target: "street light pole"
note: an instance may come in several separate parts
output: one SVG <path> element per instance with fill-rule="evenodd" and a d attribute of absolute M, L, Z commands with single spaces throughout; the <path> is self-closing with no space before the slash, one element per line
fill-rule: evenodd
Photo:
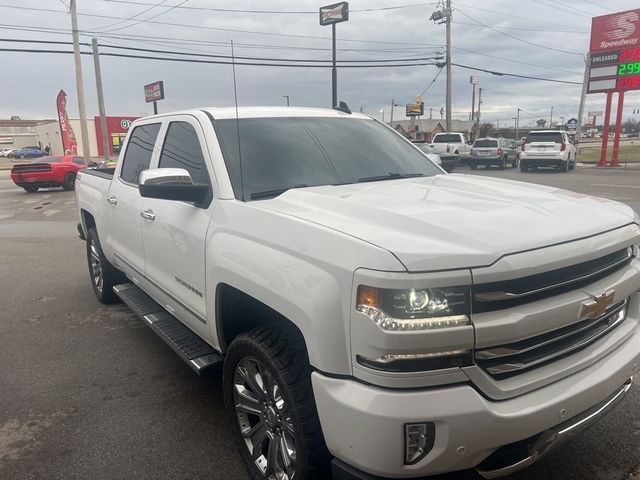
<path fill-rule="evenodd" d="M 92 44 L 94 65 L 99 112 L 100 117 L 101 137 L 103 148 L 103 158 L 105 162 L 109 162 L 109 145 L 107 135 L 106 115 L 105 110 L 103 89 L 99 56 L 98 42 L 98 38 L 92 38 Z"/>
<path fill-rule="evenodd" d="M 516 130 L 516 136 L 515 140 L 518 141 L 519 139 L 519 114 L 521 110 L 519 107 L 517 110 L 516 122 L 515 126 Z"/>
<path fill-rule="evenodd" d="M 553 111 L 554 107 L 552 106 L 551 106 L 550 123 L 550 128 L 553 124 Z"/>
<path fill-rule="evenodd" d="M 89 144 L 86 115 L 82 71 L 79 43 L 79 39 L 77 19 L 76 0 L 70 0 L 70 9 L 72 26 L 73 48 L 74 52 L 75 68 L 76 82 L 81 129 L 82 147 L 83 155 L 87 164 L 91 164 L 91 158 Z"/>
<path fill-rule="evenodd" d="M 290 106 L 290 99 L 289 95 L 282 95 L 283 98 L 286 98 L 286 105 L 289 106 Z"/>

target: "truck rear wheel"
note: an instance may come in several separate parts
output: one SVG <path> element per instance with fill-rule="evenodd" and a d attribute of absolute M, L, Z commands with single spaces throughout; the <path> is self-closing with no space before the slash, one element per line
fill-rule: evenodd
<path fill-rule="evenodd" d="M 88 267 L 94 292 L 99 302 L 107 304 L 116 303 L 120 301 L 116 294 L 112 291 L 114 286 L 126 281 L 124 274 L 113 266 L 105 257 L 100 244 L 96 229 L 93 228 L 88 231 L 86 242 Z"/>
<path fill-rule="evenodd" d="M 302 337 L 294 328 L 287 326 L 269 326 L 255 329 L 239 335 L 230 345 L 225 357 L 223 379 L 226 409 L 232 423 L 233 434 L 251 479 L 256 480 L 286 479 L 293 480 L 329 479 L 329 454 L 325 444 L 316 409 L 311 382 L 311 369 Z"/>

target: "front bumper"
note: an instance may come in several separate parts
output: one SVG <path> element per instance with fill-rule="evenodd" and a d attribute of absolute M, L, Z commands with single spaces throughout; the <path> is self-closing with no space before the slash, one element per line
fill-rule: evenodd
<path fill-rule="evenodd" d="M 483 461 L 503 447 L 531 439 L 536 448 L 527 450 L 532 453 L 517 461 L 516 469 L 523 468 L 540 456 L 540 447 L 556 433 L 566 429 L 567 419 L 581 419 L 607 403 L 639 368 L 640 329 L 617 349 L 596 364 L 556 382 L 528 393 L 503 401 L 490 401 L 468 384 L 420 390 L 399 390 L 381 388 L 346 379 L 331 378 L 316 372 L 311 375 L 321 424 L 328 448 L 338 460 L 352 467 L 353 472 L 368 476 L 351 478 L 412 478 L 480 467 L 489 479 L 491 472 L 511 465 L 494 464 L 491 468 L 483 467 Z M 403 464 L 403 424 L 426 421 L 435 423 L 435 444 L 424 459 L 413 465 Z M 600 417 L 604 410 L 592 417 L 590 421 Z"/>

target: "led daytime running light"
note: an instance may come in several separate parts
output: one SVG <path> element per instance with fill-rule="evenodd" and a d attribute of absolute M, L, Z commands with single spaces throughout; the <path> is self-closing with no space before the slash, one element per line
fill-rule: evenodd
<path fill-rule="evenodd" d="M 384 330 L 395 331 L 407 331 L 424 330 L 444 328 L 464 326 L 470 324 L 469 318 L 465 315 L 458 315 L 428 318 L 400 319 L 391 317 L 381 310 L 375 307 L 360 304 L 356 307 L 358 311 L 365 314 Z"/>
<path fill-rule="evenodd" d="M 380 363 L 387 363 L 395 361 L 428 359 L 435 358 L 459 356 L 471 354 L 469 350 L 454 350 L 450 351 L 424 353 L 406 354 L 386 354 L 379 357 L 372 361 Z"/>

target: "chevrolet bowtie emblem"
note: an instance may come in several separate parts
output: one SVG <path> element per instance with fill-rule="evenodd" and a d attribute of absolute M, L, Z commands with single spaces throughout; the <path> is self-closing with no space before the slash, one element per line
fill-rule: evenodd
<path fill-rule="evenodd" d="M 615 293 L 614 289 L 604 292 L 598 296 L 593 297 L 593 299 L 583 303 L 580 314 L 579 320 L 592 319 L 598 318 L 604 315 L 609 307 L 613 304 Z"/>

